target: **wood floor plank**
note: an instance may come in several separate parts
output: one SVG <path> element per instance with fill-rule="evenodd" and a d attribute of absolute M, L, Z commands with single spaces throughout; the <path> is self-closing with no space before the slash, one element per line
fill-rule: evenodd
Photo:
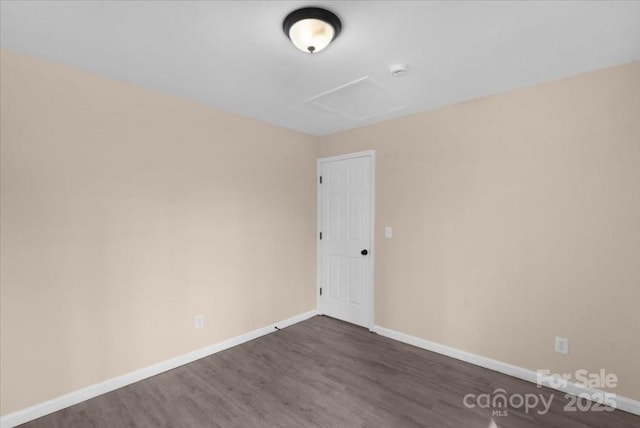
<path fill-rule="evenodd" d="M 166 428 L 233 427 L 386 427 L 489 428 L 492 421 L 500 428 L 560 427 L 565 428 L 640 428 L 640 417 L 623 412 L 567 412 L 563 410 L 566 401 L 563 394 L 504 375 L 370 333 L 365 329 L 323 316 L 318 316 L 301 323 L 151 378 L 117 390 L 25 424 L 22 428 L 59 427 L 103 428 L 107 427 Z M 509 408 L 507 416 L 492 416 L 490 409 L 466 408 L 462 400 L 467 393 L 491 393 L 499 387 L 511 393 L 554 395 L 550 410 L 545 414 Z"/>

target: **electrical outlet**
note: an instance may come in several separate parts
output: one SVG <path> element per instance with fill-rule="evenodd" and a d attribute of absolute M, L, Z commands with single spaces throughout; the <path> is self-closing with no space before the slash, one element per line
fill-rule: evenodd
<path fill-rule="evenodd" d="M 204 327 L 204 315 L 200 314 L 195 317 L 194 324 L 195 329 L 200 329 Z"/>
<path fill-rule="evenodd" d="M 555 339 L 555 352 L 567 355 L 569 352 L 569 343 L 568 338 L 556 336 Z"/>

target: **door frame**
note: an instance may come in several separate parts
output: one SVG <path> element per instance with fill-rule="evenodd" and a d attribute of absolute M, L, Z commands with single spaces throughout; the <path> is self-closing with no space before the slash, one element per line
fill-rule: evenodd
<path fill-rule="evenodd" d="M 319 179 L 322 172 L 322 164 L 335 161 L 366 157 L 370 158 L 370 216 L 370 247 L 369 251 L 370 259 L 370 296 L 366 309 L 368 312 L 367 320 L 368 318 L 367 326 L 370 331 L 374 331 L 375 321 L 375 243 L 374 239 L 375 235 L 375 156 L 375 150 L 363 151 L 317 159 L 317 171 L 316 175 L 317 197 L 317 228 L 316 237 L 317 259 L 317 285 L 316 289 L 317 305 L 317 312 L 321 315 L 323 314 L 320 295 L 322 266 L 322 258 L 320 234 L 322 223 L 322 186 Z"/>

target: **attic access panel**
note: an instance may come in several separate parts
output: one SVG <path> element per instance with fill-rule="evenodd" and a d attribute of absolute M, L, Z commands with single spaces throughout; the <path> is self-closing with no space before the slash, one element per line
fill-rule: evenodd
<path fill-rule="evenodd" d="M 407 107 L 394 95 L 369 77 L 363 77 L 354 81 L 322 93 L 306 100 L 305 103 L 311 104 L 329 111 L 357 120 L 363 120 L 393 112 Z"/>

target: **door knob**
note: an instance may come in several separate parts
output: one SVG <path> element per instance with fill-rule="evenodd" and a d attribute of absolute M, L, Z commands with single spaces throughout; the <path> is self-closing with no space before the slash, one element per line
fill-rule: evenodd
<path fill-rule="evenodd" d="M 361 252 L 361 254 L 366 256 L 368 254 L 368 250 L 367 249 L 363 249 Z"/>

